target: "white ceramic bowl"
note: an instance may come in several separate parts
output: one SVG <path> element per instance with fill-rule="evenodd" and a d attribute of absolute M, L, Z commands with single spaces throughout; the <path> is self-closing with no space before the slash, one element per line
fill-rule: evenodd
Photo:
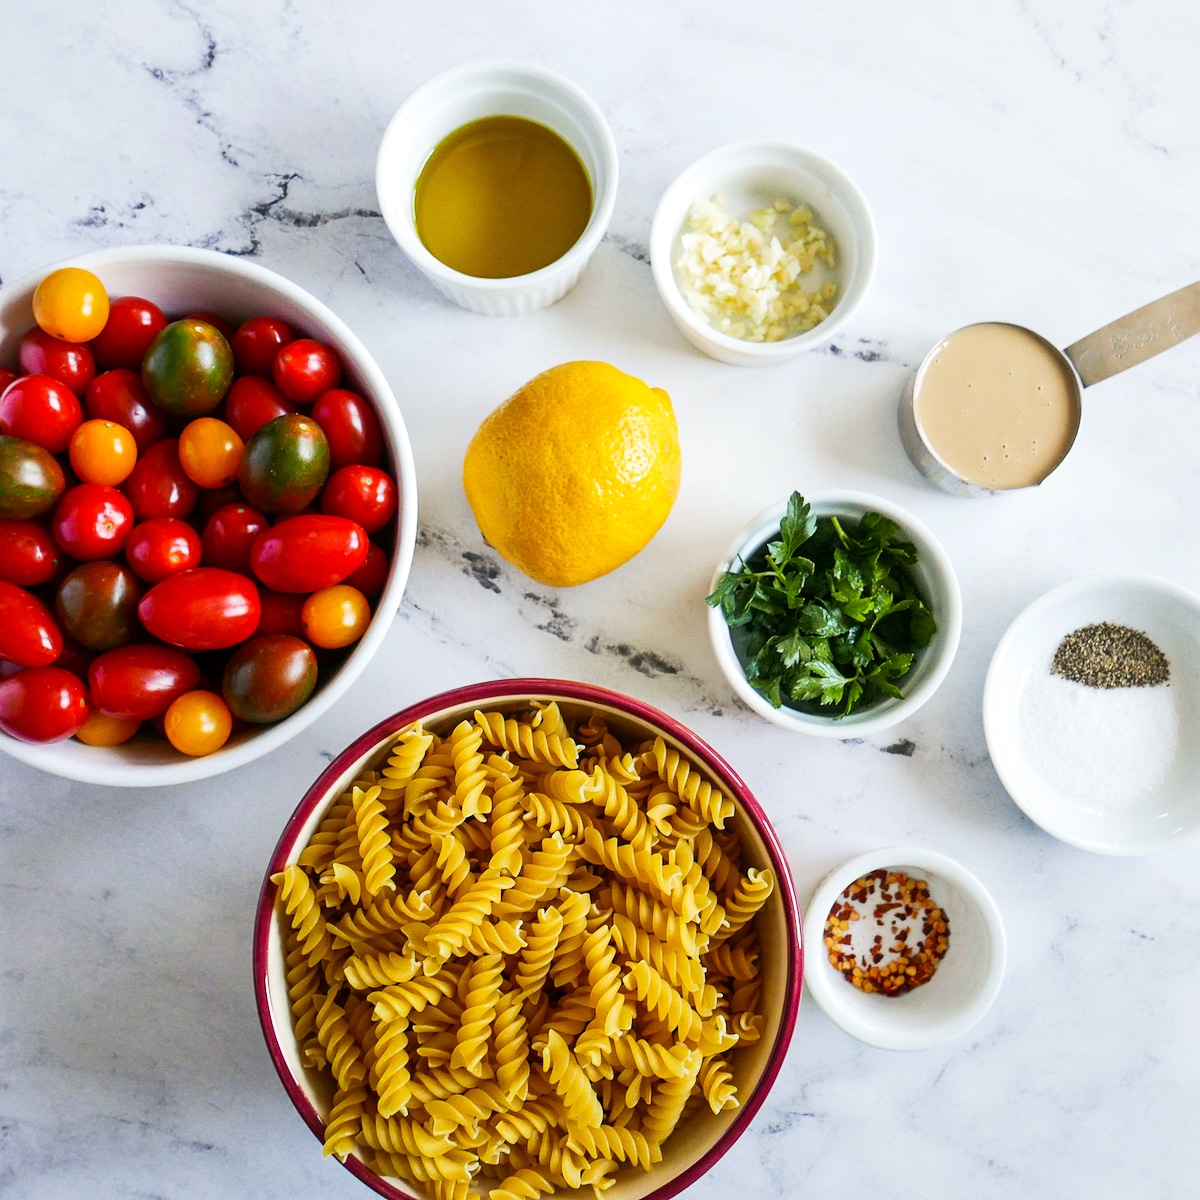
<path fill-rule="evenodd" d="M 531 699 L 555 700 L 569 722 L 598 711 L 614 734 L 628 743 L 658 736 L 683 753 L 735 802 L 736 816 L 727 827 L 736 830 L 742 842 L 743 866 L 772 867 L 779 884 L 756 918 L 761 950 L 759 961 L 763 987 L 759 1007 L 766 1021 L 761 1039 L 730 1054 L 741 1107 L 716 1116 L 704 1105 L 684 1119 L 663 1145 L 663 1160 L 648 1170 L 622 1169 L 606 1196 L 614 1200 L 666 1200 L 702 1177 L 740 1137 L 762 1104 L 784 1060 L 795 1022 L 802 989 L 803 965 L 800 916 L 786 856 L 763 810 L 735 772 L 695 734 L 668 716 L 636 700 L 605 689 L 562 680 L 512 679 L 481 683 L 431 697 L 381 722 L 348 747 L 313 784 L 288 822 L 268 866 L 254 922 L 254 980 L 259 1017 L 271 1057 L 291 1100 L 313 1133 L 322 1140 L 332 1098 L 330 1082 L 302 1065 L 289 1008 L 287 979 L 272 875 L 295 862 L 330 807 L 363 767 L 379 764 L 397 731 L 419 719 L 427 730 L 447 734 L 477 709 L 526 713 Z M 415 1190 L 400 1181 L 379 1176 L 352 1153 L 344 1166 L 378 1193 L 394 1200 L 409 1200 Z M 545 1200 L 567 1200 L 577 1194 L 559 1189 Z"/>
<path fill-rule="evenodd" d="M 986 1013 L 999 991 L 1006 964 L 1006 939 L 1002 920 L 993 899 L 976 877 L 950 858 L 933 851 L 910 847 L 890 847 L 859 855 L 832 871 L 818 887 L 806 911 L 804 935 L 809 951 L 804 978 L 810 992 L 827 1015 L 846 1032 L 869 1045 L 892 1050 L 922 1050 L 964 1034 Z M 899 871 L 928 882 L 931 898 L 948 915 L 949 947 L 930 981 L 902 995 L 890 996 L 859 991 L 830 964 L 824 941 L 824 926 L 830 912 L 844 890 L 862 876 L 880 868 Z"/>
<path fill-rule="evenodd" d="M 417 492 L 412 452 L 402 416 L 388 382 L 359 339 L 331 310 L 297 285 L 270 270 L 239 258 L 207 250 L 182 247 L 143 246 L 108 249 L 81 255 L 18 280 L 0 290 L 0 361 L 15 361 L 18 338 L 33 325 L 32 296 L 38 282 L 57 265 L 82 266 L 98 274 L 112 296 L 137 295 L 153 301 L 170 316 L 209 310 L 239 322 L 253 315 L 277 315 L 305 335 L 319 339 L 336 349 L 345 365 L 349 385 L 367 398 L 380 418 L 388 457 L 398 480 L 399 506 L 393 529 L 394 547 L 387 581 L 368 631 L 334 673 L 321 680 L 309 701 L 283 722 L 237 733 L 222 749 L 206 757 L 186 758 L 164 741 L 138 738 L 118 747 L 92 747 L 73 739 L 45 746 L 23 742 L 0 733 L 0 750 L 49 772 L 85 782 L 118 786 L 169 785 L 208 777 L 236 768 L 282 745 L 316 720 L 349 688 L 384 640 L 402 597 L 412 560 L 417 525 Z"/>
<path fill-rule="evenodd" d="M 846 739 L 881 731 L 911 716 L 930 698 L 948 672 L 957 649 L 962 625 L 961 596 L 956 574 L 948 555 L 931 531 L 910 512 L 878 496 L 853 491 L 825 491 L 806 497 L 815 516 L 839 515 L 858 519 L 873 510 L 899 524 L 902 538 L 916 546 L 917 562 L 908 570 L 938 625 L 930 645 L 919 652 L 908 675 L 900 681 L 903 699 L 886 698 L 839 718 L 801 711 L 785 705 L 777 709 L 748 682 L 734 637 L 719 608 L 709 608 L 709 633 L 717 660 L 732 688 L 748 707 L 772 722 L 792 730 L 817 736 Z M 710 594 L 723 574 L 739 560 L 745 561 L 776 536 L 787 507 L 786 499 L 761 512 L 740 531 L 712 576 Z"/>
<path fill-rule="evenodd" d="M 654 282 L 675 324 L 692 345 L 719 361 L 740 366 L 770 365 L 784 361 L 831 339 L 849 320 L 869 291 L 876 263 L 876 234 L 872 215 L 859 189 L 839 167 L 812 151 L 787 144 L 744 142 L 718 148 L 687 167 L 666 190 L 656 210 L 650 236 L 650 255 Z M 692 205 L 720 193 L 732 215 L 742 218 L 782 197 L 811 206 L 816 224 L 832 236 L 837 248 L 837 265 L 829 275 L 839 288 L 834 307 L 826 319 L 809 331 L 775 342 L 754 343 L 720 332 L 686 302 L 676 281 L 675 266 L 682 252 L 681 235 Z"/>
<path fill-rule="evenodd" d="M 434 77 L 413 92 L 393 117 L 383 137 L 377 160 L 376 186 L 381 212 L 398 245 L 437 289 L 464 308 L 486 315 L 503 316 L 532 312 L 554 303 L 574 287 L 607 229 L 614 208 L 618 179 L 618 158 L 613 136 L 599 108 L 580 88 L 559 74 L 538 65 L 510 60 L 489 60 L 459 66 Z M 592 216 L 576 244 L 556 262 L 527 275 L 494 279 L 469 276 L 445 265 L 426 248 L 416 230 L 413 198 L 416 181 L 431 153 L 448 135 L 469 122 L 498 115 L 523 117 L 551 128 L 574 148 L 590 177 L 593 194 Z"/>
<path fill-rule="evenodd" d="M 997 645 L 986 680 L 983 701 L 984 730 L 993 765 L 1010 796 L 1031 819 L 1056 838 L 1088 851 L 1125 856 L 1149 855 L 1196 841 L 1200 826 L 1200 598 L 1177 585 L 1144 575 L 1096 575 L 1070 582 L 1043 595 L 1018 616 Z M 1102 622 L 1124 625 L 1144 632 L 1160 647 L 1170 663 L 1169 682 L 1164 689 L 1092 689 L 1049 675 L 1053 655 L 1064 636 L 1081 627 Z M 1069 778 L 1052 779 L 1030 741 L 1028 717 L 1023 729 L 1022 704 L 1044 705 L 1061 697 L 1063 712 L 1083 718 L 1094 739 L 1088 748 L 1087 768 L 1100 774 L 1072 790 Z M 1143 794 L 1116 792 L 1128 755 L 1149 754 L 1151 744 L 1157 751 L 1146 767 L 1147 791 Z M 1167 756 L 1160 725 L 1127 706 L 1142 700 L 1155 706 L 1149 716 L 1173 709 L 1179 726 L 1173 754 Z M 1037 708 L 1040 731 L 1058 714 Z M 1153 774 L 1164 776 L 1153 787 Z"/>

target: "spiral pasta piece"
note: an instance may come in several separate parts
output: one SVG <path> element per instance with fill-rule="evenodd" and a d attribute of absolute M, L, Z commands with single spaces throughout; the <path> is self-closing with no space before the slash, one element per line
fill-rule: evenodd
<path fill-rule="evenodd" d="M 526 814 L 525 819 L 537 828 L 561 833 L 565 841 L 573 843 L 581 841 L 585 830 L 594 823 L 594 819 L 580 807 L 541 792 L 531 791 L 524 796 L 521 802 Z"/>
<path fill-rule="evenodd" d="M 603 1109 L 591 1085 L 561 1034 L 552 1028 L 549 1033 L 542 1055 L 542 1067 L 565 1105 L 568 1119 L 572 1124 L 587 1127 L 599 1127 L 603 1122 Z"/>
<path fill-rule="evenodd" d="M 345 978 L 352 988 L 361 991 L 407 982 L 415 977 L 421 968 L 421 963 L 413 954 L 406 955 L 393 952 L 387 952 L 377 955 L 354 955 L 347 960 L 344 967 Z"/>
<path fill-rule="evenodd" d="M 500 955 L 488 955 L 476 960 L 470 970 L 462 1022 L 458 1031 L 456 1044 L 450 1066 L 463 1068 L 482 1078 L 487 1074 L 486 1063 L 487 1043 L 496 1014 L 502 971 L 502 960 Z"/>
<path fill-rule="evenodd" d="M 454 804 L 463 814 L 464 818 L 480 816 L 490 811 L 491 802 L 485 791 L 487 779 L 483 756 L 480 752 L 483 736 L 482 731 L 469 721 L 464 720 L 457 725 L 450 735 L 449 742 L 451 758 L 454 768 Z"/>
<path fill-rule="evenodd" d="M 525 946 L 521 952 L 515 968 L 514 979 L 520 999 L 525 1000 L 541 990 L 550 971 L 563 929 L 564 923 L 561 911 L 553 907 L 539 910 L 536 920 L 530 924 Z"/>
<path fill-rule="evenodd" d="M 394 867 L 387 827 L 387 817 L 380 796 L 380 789 L 377 785 L 366 791 L 354 788 L 352 797 L 358 846 L 363 866 L 363 886 L 368 895 L 374 896 L 384 890 L 395 891 Z"/>
<path fill-rule="evenodd" d="M 471 930 L 461 946 L 462 952 L 479 956 L 489 954 L 514 955 L 520 952 L 526 945 L 526 937 L 522 928 L 523 923 L 519 920 L 495 920 L 483 922 Z"/>
<path fill-rule="evenodd" d="M 768 867 L 761 870 L 751 867 L 738 882 L 725 907 L 726 926 L 720 933 L 721 940 L 726 940 L 741 929 L 760 910 L 774 890 L 775 884 L 774 874 Z"/>
<path fill-rule="evenodd" d="M 705 1098 L 714 1114 L 739 1107 L 740 1102 L 729 1064 L 722 1056 L 714 1055 L 705 1061 L 698 1077 Z"/>
<path fill-rule="evenodd" d="M 660 854 L 621 843 L 616 837 L 604 840 L 596 830 L 588 829 L 580 853 L 589 862 L 604 867 L 619 877 L 646 891 L 689 921 L 696 913 L 695 898 L 680 891 L 680 873 L 678 868 L 666 862 Z"/>
<path fill-rule="evenodd" d="M 461 841 L 451 833 L 435 837 L 434 842 L 437 851 L 436 866 L 451 896 L 457 898 L 470 889 L 475 884 L 475 876 L 471 870 L 466 851 Z"/>
<path fill-rule="evenodd" d="M 594 1158 L 606 1158 L 634 1164 L 647 1171 L 663 1157 L 658 1143 L 653 1144 L 641 1133 L 627 1128 L 608 1125 L 602 1125 L 595 1128 L 580 1127 L 572 1130 L 568 1142 L 568 1147 Z"/>
<path fill-rule="evenodd" d="M 558 954 L 551 968 L 551 979 L 554 986 L 560 988 L 572 987 L 584 970 L 583 949 L 591 903 L 586 893 L 569 891 L 561 898 L 557 907 L 563 918 L 563 926 L 559 941 Z"/>
<path fill-rule="evenodd" d="M 676 750 L 668 747 L 662 737 L 656 737 L 652 749 L 646 757 L 647 765 L 653 768 L 660 778 L 669 785 L 690 808 L 706 822 L 721 830 L 735 811 L 731 800 L 701 777 L 698 771 Z"/>
<path fill-rule="evenodd" d="M 331 955 L 333 947 L 326 923 L 306 874 L 298 865 L 292 865 L 270 877 L 279 889 L 279 897 L 295 931 L 301 950 L 312 966 Z"/>
<path fill-rule="evenodd" d="M 425 732 L 419 721 L 402 730 L 397 734 L 386 764 L 380 773 L 381 796 L 390 816 L 396 816 L 397 802 L 402 805 L 408 783 L 414 778 L 424 758 L 434 741 L 433 735 Z"/>
<path fill-rule="evenodd" d="M 640 959 L 646 961 L 685 995 L 696 995 L 704 985 L 705 971 L 700 959 L 689 956 L 635 924 L 629 917 L 621 913 L 613 913 L 612 937 L 614 944 L 629 961 Z"/>
<path fill-rule="evenodd" d="M 508 1176 L 488 1193 L 489 1200 L 534 1200 L 542 1194 L 554 1191 L 554 1185 L 542 1174 L 530 1168 L 525 1168 Z"/>
<path fill-rule="evenodd" d="M 644 961 L 639 960 L 628 968 L 623 981 L 626 987 L 636 992 L 638 999 L 646 1004 L 664 1023 L 667 1029 L 676 1033 L 685 1043 L 699 1039 L 703 1023 L 700 1016 L 680 993 L 674 988 L 652 967 Z"/>
<path fill-rule="evenodd" d="M 323 1152 L 325 1156 L 333 1155 L 343 1162 L 355 1148 L 362 1131 L 368 1093 L 364 1085 L 358 1084 L 348 1090 L 339 1089 L 336 1093 L 325 1126 L 323 1144 Z"/>
<path fill-rule="evenodd" d="M 374 1082 L 378 1097 L 377 1102 L 378 1112 L 382 1118 L 391 1118 L 399 1114 L 407 1114 L 409 1101 L 412 1091 L 409 1067 L 409 1021 L 402 1016 L 378 1020 L 375 1045 Z M 377 1149 L 390 1149 L 386 1146 L 376 1146 Z"/>
<path fill-rule="evenodd" d="M 442 998 L 452 996 L 457 982 L 444 976 L 434 976 L 421 978 L 383 988 L 369 994 L 368 999 L 375 1007 L 376 1018 L 380 1020 L 406 1018 L 413 1012 L 420 1012 L 429 1005 L 439 1003 Z"/>
<path fill-rule="evenodd" d="M 562 885 L 569 874 L 568 864 L 576 849 L 566 844 L 558 833 L 541 841 L 540 849 L 529 855 L 516 879 L 515 884 L 493 908 L 493 914 L 502 917 L 512 917 L 533 909 L 547 895 Z"/>
<path fill-rule="evenodd" d="M 694 1050 L 689 1053 L 685 1066 L 684 1074 L 677 1079 L 664 1080 L 655 1091 L 644 1115 L 641 1131 L 650 1142 L 660 1145 L 675 1128 L 696 1080 L 702 1061 L 700 1051 Z"/>
<path fill-rule="evenodd" d="M 431 953 L 447 958 L 459 952 L 470 935 L 488 918 L 506 890 L 512 888 L 515 882 L 511 876 L 489 868 L 476 882 L 471 885 L 429 931 L 424 940 Z"/>
<path fill-rule="evenodd" d="M 347 1092 L 365 1081 L 365 1073 L 359 1047 L 352 1033 L 343 1008 L 335 1002 L 335 991 L 329 991 L 316 1015 L 316 1035 L 323 1049 L 339 1088 Z"/>
<path fill-rule="evenodd" d="M 496 1082 L 513 1104 L 522 1102 L 527 1098 L 530 1074 L 529 1061 L 529 1045 L 520 997 L 511 992 L 503 992 L 497 1002 L 494 1020 Z"/>
<path fill-rule="evenodd" d="M 554 736 L 543 730 L 496 713 L 487 713 L 476 711 L 473 717 L 483 736 L 494 745 L 537 762 L 573 769 L 578 765 L 579 747 L 570 737 Z"/>
<path fill-rule="evenodd" d="M 525 842 L 524 819 L 524 806 L 525 790 L 516 767 L 506 759 L 498 755 L 490 755 L 487 761 L 486 770 L 493 791 L 488 846 L 490 854 L 489 869 L 516 875 L 520 869 Z"/>

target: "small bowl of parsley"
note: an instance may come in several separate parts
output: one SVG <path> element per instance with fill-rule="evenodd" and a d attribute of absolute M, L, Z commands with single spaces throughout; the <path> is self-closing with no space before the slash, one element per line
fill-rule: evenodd
<path fill-rule="evenodd" d="M 755 712 L 786 728 L 818 736 L 850 738 L 885 729 L 912 715 L 934 692 L 950 668 L 961 634 L 961 597 L 956 575 L 946 552 L 928 528 L 908 512 L 879 497 L 851 491 L 829 491 L 806 498 L 799 493 L 759 514 L 743 529 L 715 573 L 708 598 L 710 634 L 718 661 L 738 696 Z"/>

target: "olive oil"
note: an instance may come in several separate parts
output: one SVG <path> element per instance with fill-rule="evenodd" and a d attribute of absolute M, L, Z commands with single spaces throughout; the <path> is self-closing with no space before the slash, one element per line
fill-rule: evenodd
<path fill-rule="evenodd" d="M 536 271 L 556 261 L 572 247 L 586 228 L 593 205 L 591 182 L 574 149 L 554 131 L 534 121 L 514 116 L 496 116 L 476 120 L 454 131 L 435 148 L 419 174 L 413 195 L 416 230 L 427 249 L 444 264 L 466 275 L 483 278 L 510 278 Z"/>

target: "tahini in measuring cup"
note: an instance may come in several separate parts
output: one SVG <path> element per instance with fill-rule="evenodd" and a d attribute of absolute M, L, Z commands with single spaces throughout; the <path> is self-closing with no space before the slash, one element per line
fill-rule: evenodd
<path fill-rule="evenodd" d="M 1081 414 L 1083 388 L 1123 371 L 1200 332 L 1200 283 L 1195 283 L 1133 312 L 1060 350 L 1031 330 L 999 321 L 970 325 L 951 333 L 931 350 L 906 386 L 900 402 L 899 421 L 902 444 L 916 467 L 934 484 L 961 496 L 980 496 L 1039 484 L 1064 460 L 1076 437 Z"/>

